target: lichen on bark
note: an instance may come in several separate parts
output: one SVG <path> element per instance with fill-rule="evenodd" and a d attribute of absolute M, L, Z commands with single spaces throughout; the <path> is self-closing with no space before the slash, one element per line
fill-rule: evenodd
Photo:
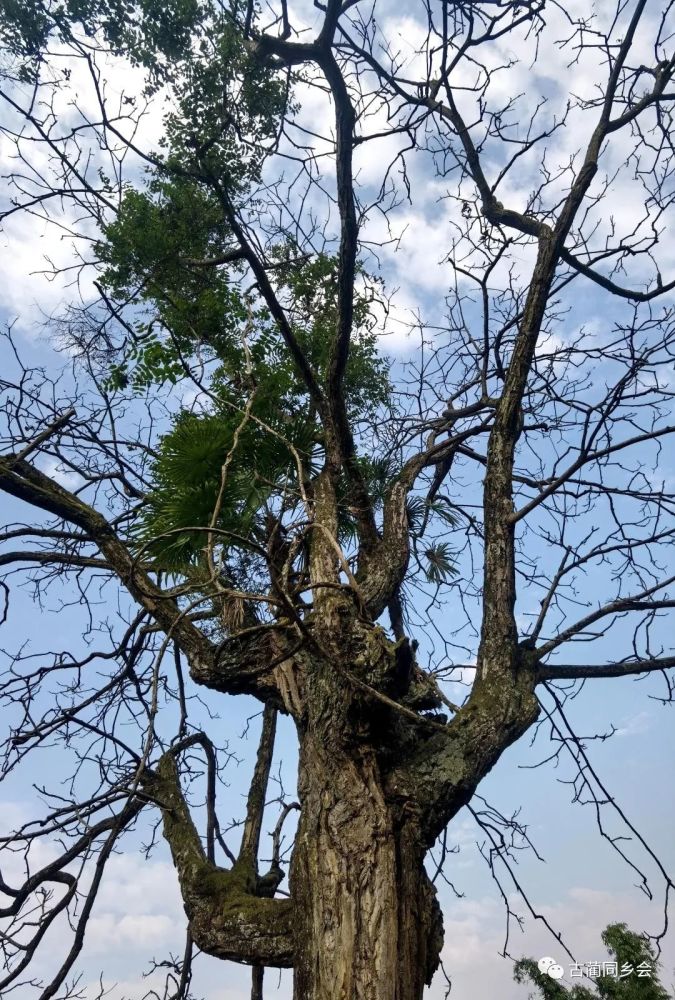
<path fill-rule="evenodd" d="M 164 836 L 170 847 L 193 940 L 202 951 L 219 958 L 230 959 L 246 964 L 290 967 L 293 963 L 293 903 L 286 899 L 264 898 L 256 894 L 257 884 L 255 873 L 244 858 L 229 869 L 223 869 L 207 859 L 198 833 L 181 789 L 178 770 L 174 755 L 170 752 L 163 755 L 154 773 L 147 775 L 144 784 L 162 811 Z"/>

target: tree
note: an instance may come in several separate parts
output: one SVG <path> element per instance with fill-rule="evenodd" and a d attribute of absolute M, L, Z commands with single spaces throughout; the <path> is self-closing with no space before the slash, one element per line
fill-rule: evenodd
<path fill-rule="evenodd" d="M 672 433 L 673 289 L 662 241 L 672 206 L 673 13 L 636 0 L 573 17 L 546 0 L 419 4 L 414 60 L 406 60 L 373 6 L 328 0 L 311 11 L 216 0 L 36 2 L 29 7 L 4 0 L 2 97 L 13 164 L 5 223 L 24 212 L 49 220 L 77 243 L 65 274 L 78 280 L 83 296 L 49 323 L 73 363 L 60 377 L 6 354 L 19 373 L 6 375 L 1 489 L 21 503 L 3 535 L 6 590 L 23 575 L 38 597 L 64 579 L 91 612 L 85 640 L 102 631 L 101 649 L 79 644 L 34 663 L 29 649 L 12 653 L 2 689 L 11 724 L 3 765 L 9 774 L 54 742 L 72 752 L 76 770 L 65 799 L 50 797 L 49 815 L 18 830 L 4 845 L 27 851 L 29 873 L 21 886 L 0 884 L 8 899 L 4 989 L 23 981 L 50 925 L 67 913 L 73 922 L 72 948 L 39 995 L 43 1000 L 68 990 L 106 862 L 143 811 L 161 815 L 187 912 L 189 941 L 166 995 L 188 996 L 192 949 L 254 966 L 253 996 L 261 994 L 263 967 L 293 967 L 295 997 L 419 1000 L 438 966 L 443 923 L 424 858 L 508 747 L 531 730 L 549 728 L 554 756 L 567 749 L 579 767 L 575 794 L 611 808 L 611 800 L 567 720 L 565 703 L 585 682 L 660 674 L 668 701 L 675 662 L 663 617 L 674 604 L 666 554 L 673 537 L 673 500 L 657 470 Z M 395 317 L 379 263 L 397 234 L 397 209 L 432 183 L 449 218 L 443 257 L 455 273 L 441 325 L 412 320 L 420 347 L 408 366 L 386 360 L 378 335 Z M 264 704 L 264 723 L 239 852 L 222 839 L 215 799 L 222 755 L 202 727 L 198 689 L 215 697 L 250 695 Z M 285 897 L 279 830 L 270 871 L 260 876 L 258 854 L 277 711 L 291 716 L 297 732 L 299 813 Z M 592 85 L 581 95 L 520 94 L 521 68 L 552 40 L 568 49 L 575 85 L 590 65 Z M 376 184 L 358 181 L 358 154 L 385 139 L 394 152 Z M 496 855 L 507 856 L 510 820 L 474 806 Z M 61 838 L 62 855 L 32 870 L 30 846 L 47 834 Z M 601 329 L 584 330 L 581 296 L 603 296 Z M 462 705 L 454 704 L 443 684 L 461 669 L 473 679 Z M 152 106 L 164 109 L 160 144 L 144 141 L 143 124 Z M 331 108 L 331 125 L 301 118 L 308 97 Z M 116 626 L 95 602 L 97 586 L 120 608 Z M 127 91 L 119 82 L 122 56 L 137 68 Z M 553 162 L 556 141 L 575 136 L 563 163 Z M 606 663 L 607 638 L 615 633 L 623 652 Z M 198 394 L 198 408 L 180 407 L 187 388 Z M 189 808 L 201 780 L 207 807 Z"/>
<path fill-rule="evenodd" d="M 534 960 L 525 958 L 516 963 L 513 977 L 520 983 L 529 980 L 538 990 L 542 1000 L 564 1000 L 569 997 L 575 1000 L 591 1000 L 595 997 L 617 1000 L 668 1000 L 668 994 L 657 978 L 658 965 L 651 942 L 643 936 L 629 930 L 624 923 L 610 924 L 602 934 L 602 940 L 617 966 L 617 975 L 600 976 L 595 983 L 595 989 L 577 984 L 570 989 L 541 971 Z"/>

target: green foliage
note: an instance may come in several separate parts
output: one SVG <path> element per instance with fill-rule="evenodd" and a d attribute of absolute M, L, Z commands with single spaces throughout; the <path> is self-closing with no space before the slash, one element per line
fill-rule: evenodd
<path fill-rule="evenodd" d="M 426 575 L 429 582 L 438 585 L 445 583 L 450 578 L 457 574 L 457 569 L 453 559 L 451 548 L 449 544 L 444 542 L 433 544 L 427 547 L 424 554 L 427 562 L 426 569 Z"/>
<path fill-rule="evenodd" d="M 197 39 L 174 90 L 176 111 L 166 117 L 163 145 L 168 152 L 156 155 L 157 164 L 143 191 L 127 188 L 116 218 L 106 226 L 95 250 L 102 268 L 101 283 L 117 301 L 136 303 L 133 325 L 135 336 L 126 351 L 133 383 L 143 386 L 153 381 L 176 380 L 194 351 L 206 346 L 216 358 L 231 360 L 231 344 L 241 342 L 242 325 L 249 313 L 236 282 L 236 267 L 205 266 L 207 261 L 220 258 L 231 250 L 234 240 L 224 217 L 222 198 L 235 199 L 258 181 L 267 146 L 273 139 L 287 95 L 274 70 L 252 56 L 235 22 L 224 16 L 211 21 L 209 33 Z M 117 370 L 111 384 L 123 384 L 129 373 Z"/>
<path fill-rule="evenodd" d="M 430 501 L 424 496 L 410 496 L 407 502 L 408 523 L 414 548 L 419 557 L 417 541 L 421 539 L 432 514 L 449 528 L 456 525 L 456 518 L 447 501 L 442 496 Z M 445 542 L 435 542 L 426 546 L 422 551 L 424 572 L 428 581 L 437 586 L 448 582 L 449 579 L 457 575 L 457 568 L 451 546 Z"/>
<path fill-rule="evenodd" d="M 97 256 L 104 268 L 100 284 L 119 300 L 136 303 L 133 323 L 136 338 L 128 346 L 126 359 L 134 384 L 141 386 L 154 382 L 173 381 L 186 372 L 181 357 L 190 358 L 198 347 L 207 345 L 216 356 L 225 356 L 232 341 L 241 342 L 241 325 L 248 316 L 238 288 L 232 286 L 230 276 L 222 268 L 189 266 L 186 261 L 192 259 L 202 260 L 222 252 L 221 217 L 213 197 L 199 185 L 181 178 L 152 180 L 144 192 L 128 189 L 117 217 L 104 231 L 104 238 L 96 247 Z"/>
<path fill-rule="evenodd" d="M 289 312 L 297 339 L 320 381 L 325 387 L 331 346 L 337 322 L 337 258 L 326 254 L 318 254 L 313 258 L 300 264 L 286 264 L 280 275 L 280 291 L 288 296 Z M 388 375 L 389 363 L 379 354 L 372 307 L 376 292 L 376 284 L 362 269 L 359 274 L 365 286 L 355 295 L 352 340 L 344 390 L 350 413 L 353 419 L 372 418 L 379 407 L 388 402 L 391 388 Z M 283 257 L 287 260 L 295 248 L 289 243 L 282 248 Z M 295 376 L 295 391 L 301 391 L 301 381 Z"/>
<path fill-rule="evenodd" d="M 619 969 L 629 967 L 635 969 L 639 966 L 647 967 L 650 976 L 639 976 L 634 972 L 621 978 L 610 976 L 600 976 L 594 982 L 594 988 L 578 984 L 569 988 L 539 971 L 536 961 L 525 957 L 515 964 L 514 977 L 518 983 L 529 982 L 535 986 L 537 992 L 529 994 L 531 998 L 537 997 L 541 1000 L 669 1000 L 670 995 L 659 981 L 658 974 L 659 966 L 652 943 L 644 936 L 632 931 L 623 923 L 616 923 L 608 926 L 602 933 L 602 939 L 613 961 L 617 962 Z"/>
<path fill-rule="evenodd" d="M 224 481 L 217 527 L 223 533 L 217 540 L 227 548 L 235 543 L 258 542 L 262 536 L 265 505 L 282 486 L 296 478 L 293 451 L 273 435 L 264 432 L 253 420 L 241 427 L 238 447 L 233 449 L 235 433 L 242 423 L 242 413 L 220 409 L 212 414 L 181 413 L 173 428 L 162 440 L 159 457 L 154 468 L 154 486 L 137 526 L 138 540 L 149 543 L 146 549 L 165 569 L 178 570 L 199 561 L 200 552 L 207 543 L 207 532 L 203 529 L 210 525 L 221 486 Z M 308 428 L 299 421 L 284 429 L 286 440 L 305 455 L 311 446 Z M 224 479 L 222 471 L 229 453 L 230 459 Z"/>
<path fill-rule="evenodd" d="M 244 37 L 235 17 L 227 14 L 210 22 L 208 33 L 201 37 L 174 88 L 176 111 L 167 116 L 163 145 L 169 152 L 168 163 L 194 175 L 215 177 L 231 197 L 251 183 L 260 181 L 260 173 L 268 148 L 274 145 L 282 113 L 290 108 L 287 81 L 269 62 L 259 58 Z"/>
<path fill-rule="evenodd" d="M 222 225 L 221 216 L 212 196 L 192 181 L 181 178 L 154 178 L 143 192 L 130 188 L 126 192 L 115 220 L 104 229 L 105 239 L 97 244 L 96 251 L 100 260 L 105 264 L 104 283 L 118 295 L 130 295 L 135 286 L 139 286 L 143 295 L 148 298 L 158 294 L 158 289 L 175 285 L 187 269 L 182 261 L 187 258 L 215 253 L 220 249 L 215 234 Z"/>
<path fill-rule="evenodd" d="M 218 527 L 255 543 L 261 538 L 267 505 L 284 503 L 287 514 L 299 507 L 300 495 L 295 448 L 307 480 L 315 473 L 322 453 L 323 432 L 316 413 L 280 335 L 263 310 L 249 314 L 244 334 L 243 314 L 236 317 L 238 328 L 223 332 L 214 355 L 218 363 L 210 384 L 212 410 L 202 414 L 182 413 L 160 444 L 153 485 L 139 527 L 139 540 L 150 543 L 149 550 L 163 566 L 176 570 L 198 560 L 206 539 L 205 531 L 186 530 L 209 525 L 219 493 L 222 467 L 234 444 L 235 432 L 251 397 L 250 418 L 241 432 L 230 460 Z M 335 259 L 324 257 L 285 268 L 280 278 L 280 294 L 287 294 L 295 332 L 321 381 L 325 381 L 331 324 L 335 322 Z M 369 315 L 364 298 L 357 301 L 357 315 L 364 326 L 356 332 L 345 381 L 346 402 L 355 419 L 374 416 L 377 408 L 388 400 L 389 388 L 387 364 L 378 354 L 375 334 L 368 326 Z M 384 496 L 391 472 L 385 462 L 363 458 L 359 459 L 366 482 L 373 484 L 373 497 Z M 355 529 L 346 489 L 343 483 L 340 537 L 349 538 Z"/>
<path fill-rule="evenodd" d="M 164 136 L 142 188 L 127 187 L 115 218 L 105 226 L 95 247 L 101 289 L 124 319 L 125 341 L 108 372 L 107 385 L 112 390 L 178 383 L 198 367 L 210 397 L 208 413 L 181 413 L 161 442 L 151 490 L 137 528 L 138 544 L 148 543 L 158 565 L 175 570 L 199 563 L 221 486 L 223 463 L 230 456 L 217 522 L 226 549 L 228 532 L 253 549 L 270 508 L 292 515 L 300 497 L 295 449 L 301 458 L 304 477 L 311 478 L 323 449 L 323 429 L 290 353 L 258 292 L 244 289 L 244 268 L 228 257 L 239 244 L 227 222 L 231 212 L 255 212 L 255 193 L 268 150 L 274 147 L 281 117 L 289 108 L 289 82 L 269 60 L 259 59 L 242 34 L 241 7 L 181 0 L 159 6 L 155 0 L 66 0 L 63 9 L 44 0 L 29 16 L 16 9 L 9 26 L 14 54 L 37 58 L 50 38 L 67 39 L 67 31 L 81 31 L 114 50 L 123 49 L 149 70 L 151 81 L 172 80 L 172 110 L 166 117 Z M 337 321 L 337 260 L 320 252 L 307 259 L 282 233 L 267 249 L 268 275 L 318 383 L 325 385 Z M 357 433 L 359 420 L 371 420 L 391 396 L 387 364 L 378 352 L 373 310 L 378 284 L 361 270 L 354 305 L 352 343 L 344 384 L 345 401 Z M 341 533 L 347 538 L 354 526 L 345 489 Z M 378 469 L 363 467 L 381 492 L 386 487 Z M 238 426 L 248 406 L 250 418 L 243 429 Z"/>
<path fill-rule="evenodd" d="M 323 431 L 289 351 L 266 309 L 244 293 L 231 269 L 190 265 L 224 252 L 221 209 L 211 191 L 191 178 L 154 178 L 143 192 L 128 190 L 117 219 L 107 229 L 97 249 L 103 267 L 102 284 L 114 298 L 135 302 L 133 334 L 123 361 L 116 362 L 108 374 L 110 388 L 175 382 L 185 376 L 196 355 L 212 364 L 208 387 L 213 406 L 210 414 L 182 414 L 161 443 L 154 484 L 138 533 L 141 541 L 161 536 L 150 548 L 164 566 L 175 568 L 198 560 L 205 534 L 186 530 L 210 524 L 220 485 L 221 466 L 234 443 L 235 430 L 251 397 L 251 419 L 239 437 L 229 468 L 218 527 L 255 541 L 266 504 L 285 490 L 298 499 L 297 466 L 287 442 L 299 451 L 308 478 L 321 451 Z M 297 338 L 321 384 L 326 382 L 330 346 L 337 320 L 337 266 L 335 258 L 321 254 L 309 260 L 299 259 L 295 247 L 286 243 L 277 249 L 274 278 Z M 343 389 L 353 419 L 371 418 L 389 397 L 388 365 L 378 352 L 371 311 L 373 288 L 362 274 L 363 290 L 356 296 L 353 343 Z M 345 504 L 344 530 L 348 535 L 352 523 Z"/>
<path fill-rule="evenodd" d="M 421 532 L 429 517 L 430 513 L 434 514 L 447 525 L 451 527 L 457 524 L 456 518 L 446 500 L 440 497 L 430 501 L 420 496 L 413 496 L 408 499 L 407 507 L 408 519 L 412 535 L 416 536 Z"/>
<path fill-rule="evenodd" d="M 0 0 L 0 41 L 4 49 L 18 61 L 18 71 L 21 78 L 30 82 L 36 78 L 44 52 L 50 42 L 67 42 L 77 35 L 85 36 L 89 42 L 96 37 L 115 53 L 123 53 L 132 63 L 145 66 L 156 83 L 169 77 L 171 65 L 189 54 L 192 37 L 212 10 L 212 5 L 198 0 L 30 0 Z"/>

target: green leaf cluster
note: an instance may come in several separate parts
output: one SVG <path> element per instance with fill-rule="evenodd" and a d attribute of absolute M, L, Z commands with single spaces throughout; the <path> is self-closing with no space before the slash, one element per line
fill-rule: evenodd
<path fill-rule="evenodd" d="M 311 479 L 322 457 L 323 431 L 315 409 L 281 337 L 264 310 L 248 313 L 248 331 L 222 339 L 210 388 L 209 412 L 181 414 L 160 444 L 153 485 L 139 527 L 139 539 L 150 543 L 148 549 L 163 566 L 176 570 L 199 559 L 207 534 L 199 529 L 210 524 L 220 488 L 222 467 L 229 455 L 226 483 L 217 527 L 232 534 L 219 537 L 225 548 L 261 542 L 267 510 L 283 508 L 289 516 L 301 506 L 296 455 L 300 460 L 305 481 Z M 287 263 L 279 278 L 279 294 L 286 294 L 295 333 L 322 383 L 326 380 L 331 326 L 336 321 L 336 261 L 320 254 L 316 259 L 295 264 Z M 345 380 L 346 401 L 353 418 L 373 418 L 379 407 L 387 403 L 390 391 L 387 362 L 378 354 L 375 332 L 369 328 L 365 303 L 357 301 L 357 314 L 364 325 L 356 332 Z M 374 497 L 384 494 L 391 474 L 386 462 L 364 457 L 359 459 L 366 482 L 372 483 Z M 340 535 L 349 539 L 355 529 L 345 482 L 341 486 L 342 515 Z M 233 448 L 244 410 L 251 399 L 250 415 Z"/>
<path fill-rule="evenodd" d="M 447 582 L 450 578 L 456 576 L 458 571 L 455 563 L 451 546 L 443 541 L 429 545 L 424 552 L 426 559 L 426 575 L 429 582 L 436 585 L 440 585 Z"/>
<path fill-rule="evenodd" d="M 125 55 L 133 64 L 145 66 L 155 84 L 170 77 L 172 65 L 188 56 L 196 32 L 213 11 L 212 3 L 196 0 L 30 0 L 0 0 L 0 42 L 5 52 L 18 61 L 18 74 L 24 81 L 36 80 L 47 47 L 52 41 L 66 43 L 78 34 L 91 41 L 97 38 L 113 53 Z"/>
<path fill-rule="evenodd" d="M 430 501 L 426 497 L 414 495 L 408 498 L 407 506 L 408 522 L 414 549 L 419 559 L 418 542 L 422 537 L 427 524 L 432 515 L 448 527 L 455 527 L 457 519 L 445 498 L 438 496 Z M 439 586 L 447 582 L 458 573 L 453 551 L 448 542 L 436 542 L 426 545 L 422 552 L 424 573 L 429 583 Z"/>
<path fill-rule="evenodd" d="M 203 187 L 182 178 L 153 179 L 145 191 L 127 190 L 117 217 L 106 229 L 96 248 L 98 258 L 103 267 L 100 284 L 119 301 L 134 303 L 132 323 L 136 335 L 127 346 L 126 362 L 133 382 L 140 386 L 165 380 L 174 381 L 186 372 L 180 358 L 190 358 L 199 347 L 205 345 L 217 356 L 226 354 L 233 337 L 240 340 L 240 327 L 248 315 L 238 287 L 232 284 L 230 274 L 221 268 L 191 266 L 185 261 L 206 259 L 223 252 L 222 223 L 213 198 Z"/>
<path fill-rule="evenodd" d="M 659 965 L 652 942 L 643 935 L 630 930 L 625 923 L 616 923 L 608 926 L 602 933 L 602 939 L 612 959 L 618 963 L 619 969 L 627 964 L 635 969 L 640 965 L 647 966 L 650 975 L 638 977 L 636 973 L 620 978 L 609 976 L 598 977 L 593 988 L 578 984 L 570 988 L 540 972 L 536 961 L 525 957 L 515 964 L 514 977 L 518 983 L 528 982 L 535 986 L 537 992 L 529 994 L 531 998 L 537 997 L 541 1000 L 669 1000 L 670 995 L 658 979 Z"/>
<path fill-rule="evenodd" d="M 195 40 L 193 50 L 173 88 L 175 110 L 165 118 L 164 153 L 158 153 L 144 189 L 127 188 L 115 219 L 105 227 L 95 249 L 101 269 L 100 283 L 119 304 L 135 304 L 129 326 L 133 336 L 126 346 L 127 371 L 119 361 L 110 379 L 113 386 L 177 380 L 194 351 L 206 347 L 213 356 L 226 360 L 232 341 L 241 341 L 241 327 L 249 311 L 237 284 L 237 267 L 207 266 L 207 262 L 227 255 L 236 243 L 225 220 L 223 201 L 250 199 L 288 97 L 275 69 L 255 57 L 234 20 L 224 15 L 210 20 L 209 31 Z"/>
<path fill-rule="evenodd" d="M 226 14 L 210 21 L 209 30 L 200 37 L 173 88 L 175 111 L 167 115 L 162 146 L 168 151 L 167 164 L 195 176 L 216 178 L 231 198 L 260 180 L 262 166 L 269 150 L 274 147 L 282 114 L 293 109 L 288 80 L 268 61 L 259 57 L 237 24 L 236 13 L 232 16 Z"/>
<path fill-rule="evenodd" d="M 209 395 L 208 412 L 182 413 L 161 441 L 151 489 L 138 530 L 138 543 L 148 542 L 158 564 L 175 569 L 199 562 L 220 489 L 223 462 L 230 455 L 218 522 L 223 539 L 236 535 L 240 544 L 255 546 L 271 507 L 293 513 L 300 487 L 293 449 L 302 457 L 303 476 L 310 479 L 323 450 L 323 429 L 287 346 L 257 291 L 245 290 L 243 267 L 236 262 L 216 265 L 238 245 L 227 221 L 233 204 L 241 215 L 255 211 L 255 193 L 268 151 L 274 147 L 281 116 L 290 108 L 289 83 L 271 62 L 259 58 L 243 36 L 236 4 L 221 12 L 201 4 L 199 29 L 179 53 L 182 35 L 177 34 L 175 55 L 182 62 L 172 81 L 173 109 L 165 118 L 165 135 L 142 189 L 127 187 L 115 218 L 105 226 L 96 247 L 101 289 L 123 319 L 126 342 L 108 372 L 108 388 L 146 388 L 187 379 L 197 363 Z M 337 322 L 337 260 L 329 254 L 307 255 L 282 233 L 266 249 L 269 278 L 286 312 L 293 334 L 320 384 L 325 386 Z M 391 395 L 387 363 L 378 353 L 373 306 L 379 284 L 360 270 L 354 308 L 352 344 L 344 384 L 345 401 L 357 433 L 359 420 L 372 420 Z M 103 24 L 106 0 L 82 0 L 82 15 Z M 129 4 L 129 22 L 153 16 L 150 0 Z M 342 532 L 348 536 L 354 525 L 345 488 Z M 171 16 L 190 13 L 174 0 Z M 250 420 L 238 431 L 243 411 L 250 405 Z M 150 25 L 146 25 L 154 50 L 159 50 Z M 373 469 L 375 483 L 381 470 Z"/>
<path fill-rule="evenodd" d="M 263 541 L 266 506 L 283 487 L 292 492 L 297 485 L 294 457 L 290 445 L 305 457 L 311 450 L 310 428 L 299 421 L 283 427 L 284 441 L 265 431 L 252 420 L 242 426 L 242 413 L 222 408 L 213 413 L 181 413 L 172 429 L 162 440 L 158 459 L 153 470 L 154 486 L 137 526 L 139 540 L 146 543 L 145 550 L 165 569 L 177 571 L 200 562 L 219 494 L 221 499 L 220 513 L 217 520 L 218 546 L 225 549 L 252 546 Z M 233 447 L 238 426 L 240 430 L 238 447 Z M 227 471 L 222 472 L 228 456 Z"/>

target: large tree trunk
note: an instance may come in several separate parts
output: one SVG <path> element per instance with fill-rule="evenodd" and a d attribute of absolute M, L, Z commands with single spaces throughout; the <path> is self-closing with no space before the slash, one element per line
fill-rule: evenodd
<path fill-rule="evenodd" d="M 319 633 L 320 655 L 303 656 L 302 711 L 295 716 L 300 746 L 298 790 L 302 807 L 290 872 L 293 919 L 294 1000 L 420 1000 L 437 967 L 443 938 L 442 920 L 434 889 L 424 869 L 424 855 L 445 825 L 468 802 L 476 787 L 507 746 L 530 726 L 539 711 L 525 663 L 505 688 L 493 681 L 475 685 L 475 697 L 447 727 L 429 718 L 406 716 L 404 703 L 410 694 L 416 669 L 408 644 L 388 641 L 383 630 L 358 620 L 353 611 L 336 603 L 325 611 L 333 613 L 330 632 Z M 432 693 L 426 692 L 427 704 L 433 704 Z"/>
<path fill-rule="evenodd" d="M 300 749 L 298 788 L 301 808 L 290 873 L 290 899 L 267 898 L 257 874 L 251 837 L 244 836 L 240 856 L 228 872 L 208 860 L 182 794 L 173 751 L 168 751 L 147 783 L 160 804 L 194 941 L 203 952 L 258 966 L 294 967 L 294 1000 L 420 1000 L 438 964 L 442 940 L 442 920 L 434 889 L 423 867 L 426 850 L 467 801 L 505 749 L 528 729 L 538 716 L 533 673 L 524 651 L 519 653 L 515 670 L 493 657 L 487 679 L 476 680 L 468 703 L 445 725 L 433 711 L 427 717 L 413 713 L 408 704 L 434 706 L 434 688 L 430 677 L 422 686 L 407 642 L 392 643 L 381 629 L 356 618 L 352 608 L 335 603 L 330 633 L 318 631 L 314 649 L 298 654 L 289 666 L 288 707 L 296 723 Z M 259 828 L 263 797 L 260 774 L 253 781 Z M 271 743 L 264 761 L 269 770 Z M 260 754 L 256 774 L 262 773 Z"/>
<path fill-rule="evenodd" d="M 302 743 L 300 771 L 301 815 L 291 874 L 291 890 L 295 905 L 295 1000 L 419 1000 L 437 965 L 442 938 L 442 923 L 434 890 L 423 868 L 424 849 L 414 816 L 400 815 L 397 806 L 386 801 L 378 763 L 372 749 L 365 745 L 347 756 L 308 737 Z"/>

